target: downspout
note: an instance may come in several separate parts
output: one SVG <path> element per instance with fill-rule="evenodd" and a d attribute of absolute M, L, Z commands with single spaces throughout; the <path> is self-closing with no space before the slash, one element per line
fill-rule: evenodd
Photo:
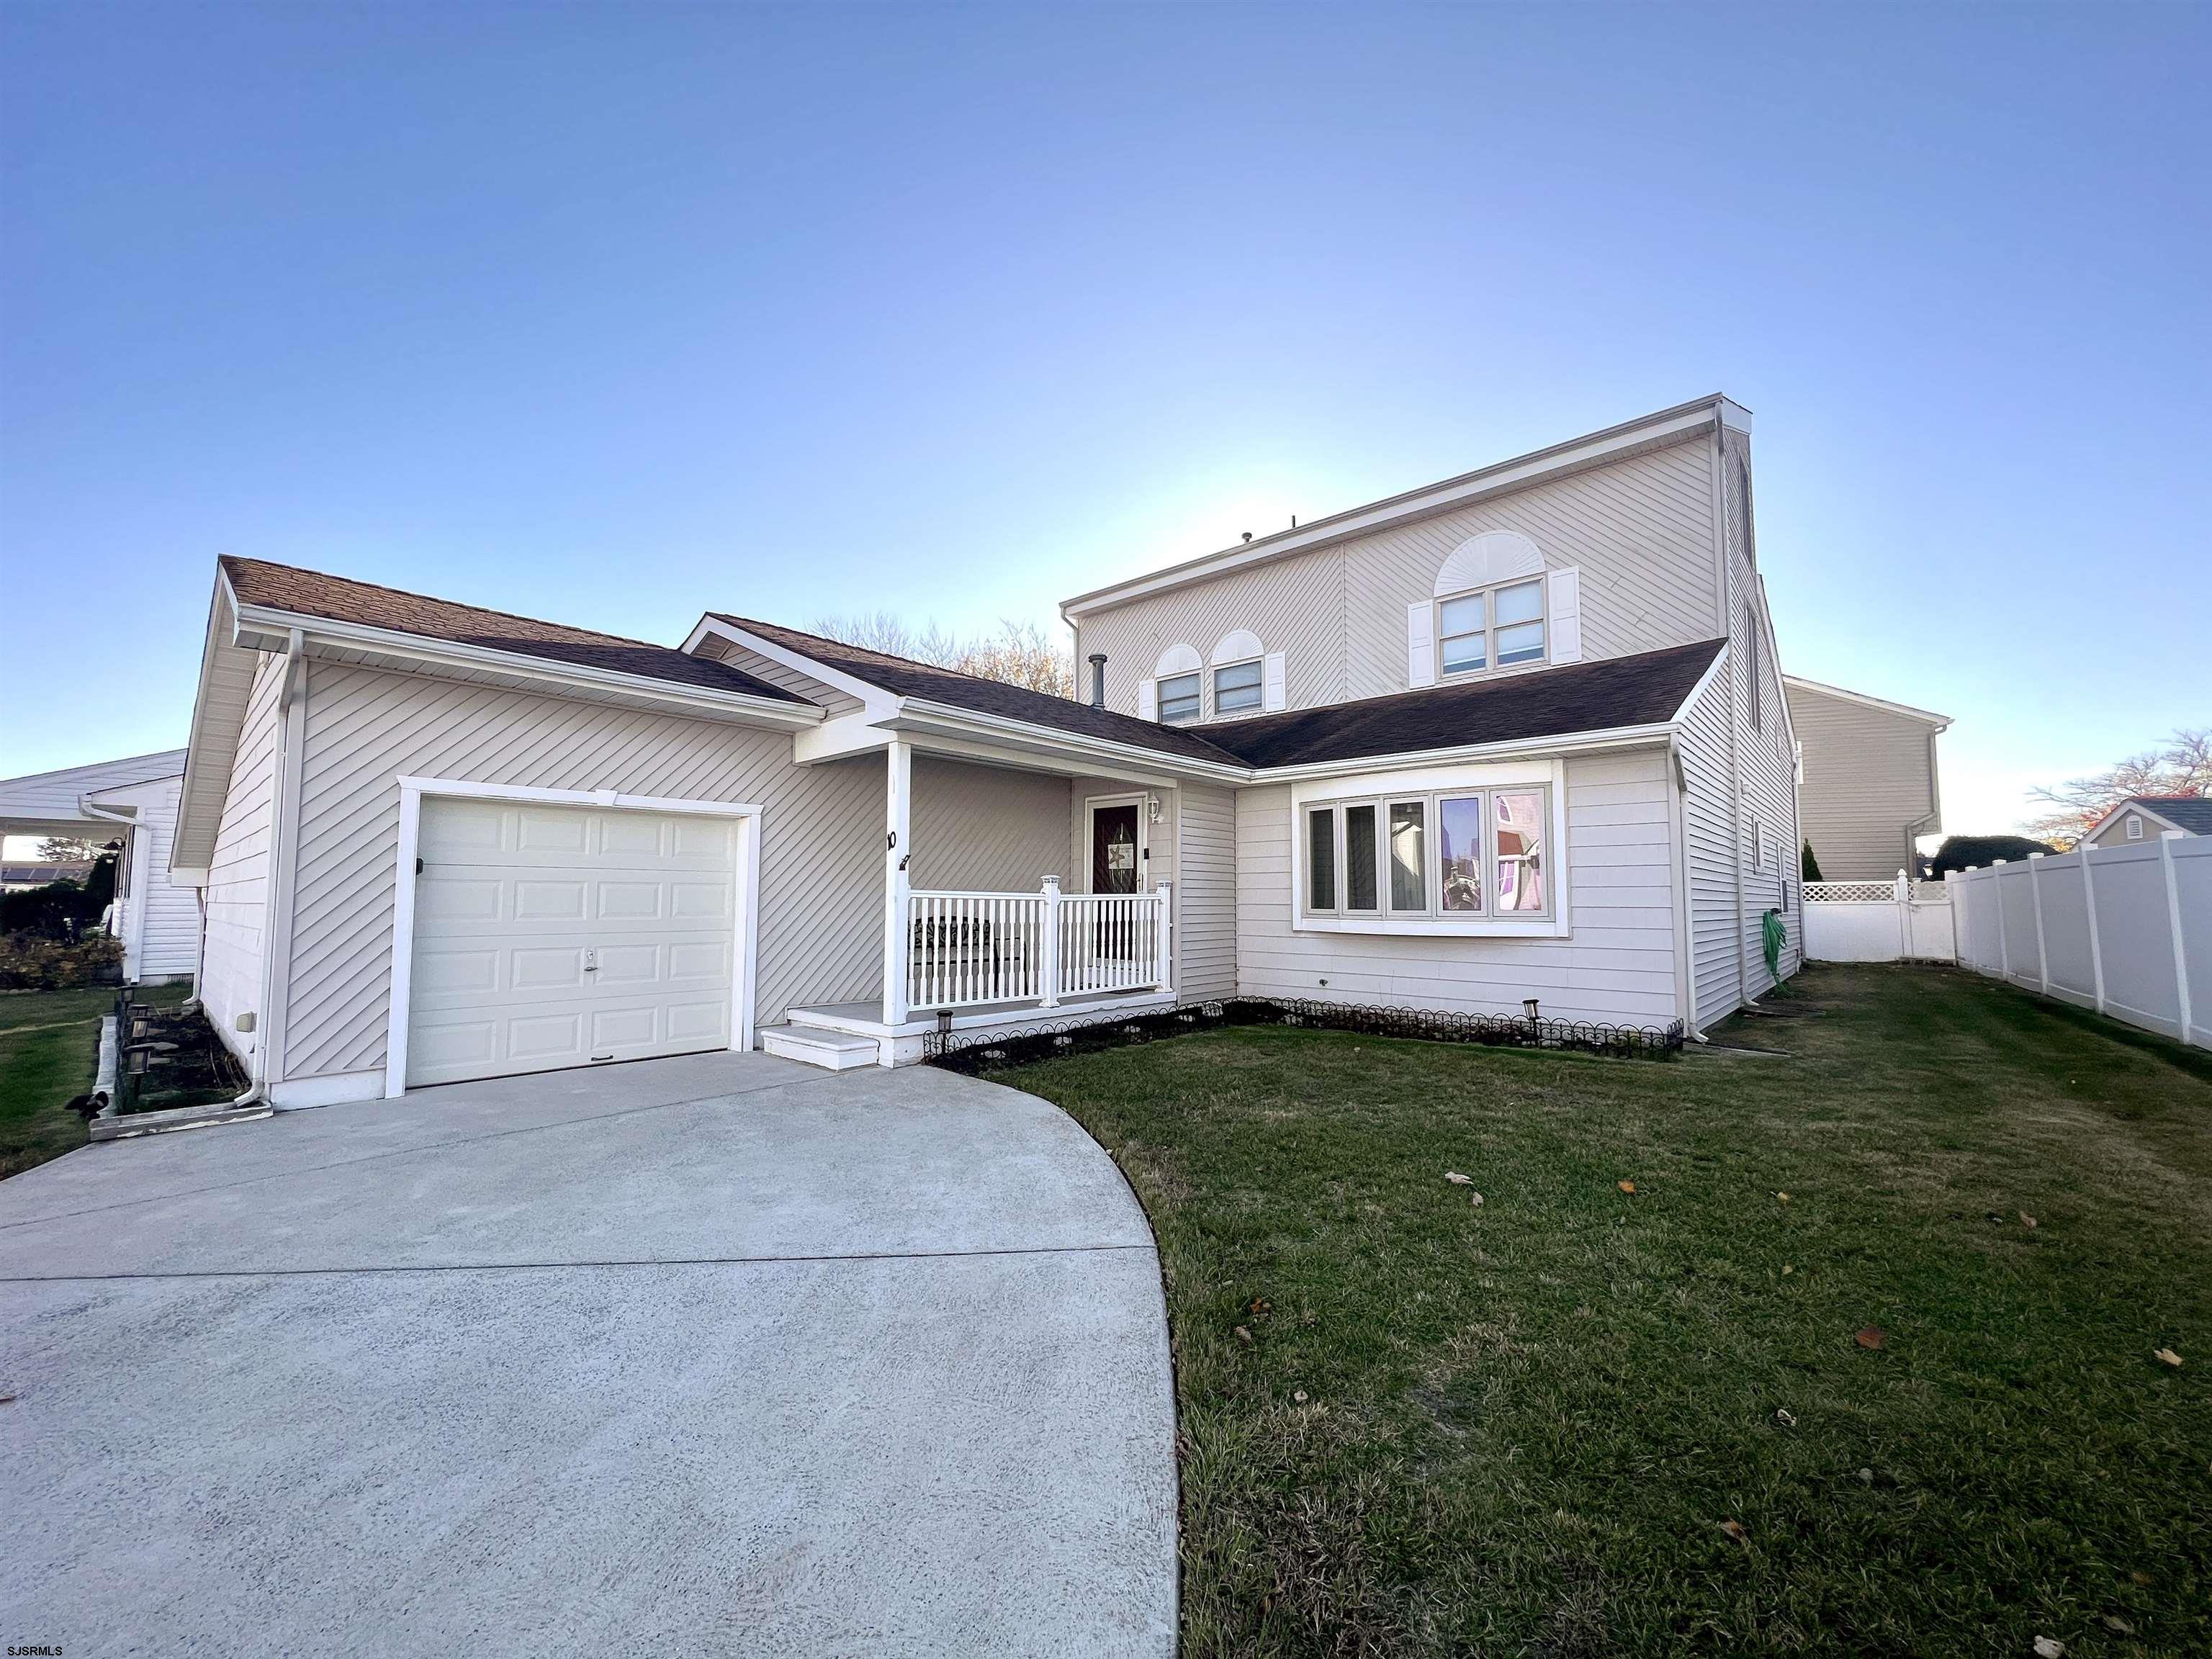
<path fill-rule="evenodd" d="M 1673 859 L 1675 891 L 1674 923 L 1677 933 L 1675 962 L 1683 1026 L 1688 1039 L 1702 1044 L 1708 1041 L 1698 1023 L 1689 852 L 1686 836 L 1686 806 L 1688 787 L 1678 732 L 1669 735 L 1666 751 L 1670 775 L 1670 854 Z"/>
<path fill-rule="evenodd" d="M 257 1018 L 259 1025 L 249 1088 L 231 1103 L 235 1107 L 269 1103 L 270 1055 L 283 1036 L 283 1021 L 273 1018 L 278 943 L 283 939 L 289 959 L 289 869 L 292 839 L 286 805 L 295 795 L 297 750 L 295 727 L 303 723 L 305 686 L 304 638 L 301 629 L 290 629 L 278 710 L 278 756 L 271 813 L 271 839 Z"/>

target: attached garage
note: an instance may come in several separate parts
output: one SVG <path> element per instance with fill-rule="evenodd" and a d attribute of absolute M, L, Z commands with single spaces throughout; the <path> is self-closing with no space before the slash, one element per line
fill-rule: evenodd
<path fill-rule="evenodd" d="M 671 811 L 438 793 L 415 783 L 412 915 L 401 921 L 409 960 L 404 1024 L 395 1016 L 396 1042 L 404 1046 L 404 1084 L 410 1086 L 725 1048 L 744 1024 L 741 883 L 746 818 L 729 809 Z"/>

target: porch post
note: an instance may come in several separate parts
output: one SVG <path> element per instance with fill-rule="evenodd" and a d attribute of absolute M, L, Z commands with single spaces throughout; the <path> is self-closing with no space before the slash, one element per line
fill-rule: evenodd
<path fill-rule="evenodd" d="M 1059 1006 L 1060 891 L 1058 876 L 1047 874 L 1042 882 L 1042 933 L 1041 958 L 1042 986 L 1042 1006 L 1048 1009 Z"/>
<path fill-rule="evenodd" d="M 1157 982 L 1159 989 L 1170 991 L 1173 989 L 1172 904 L 1171 882 L 1161 882 L 1156 886 L 1157 900 L 1159 908 L 1158 935 L 1158 958 L 1157 964 Z"/>
<path fill-rule="evenodd" d="M 910 945 L 908 920 L 910 878 L 908 869 L 913 748 L 908 741 L 894 738 L 888 746 L 883 993 L 884 1021 L 889 1026 L 903 1025 L 908 1015 L 908 977 Z"/>

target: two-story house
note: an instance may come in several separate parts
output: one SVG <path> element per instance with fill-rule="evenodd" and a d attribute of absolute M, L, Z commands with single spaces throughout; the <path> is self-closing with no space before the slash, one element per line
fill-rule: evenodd
<path fill-rule="evenodd" d="M 1781 975 L 1797 966 L 1796 746 L 1756 556 L 1748 414 L 1714 396 L 1068 600 L 1088 699 L 1059 699 L 714 611 L 677 647 L 658 647 L 246 559 L 220 562 L 173 855 L 208 916 L 200 994 L 277 1104 L 316 1104 L 474 1077 L 754 1045 L 831 1067 L 913 1059 L 931 1029 L 982 1029 L 1234 996 L 1328 999 L 1467 1012 L 1699 1030 L 1771 987 L 1764 920 L 1782 919 Z"/>

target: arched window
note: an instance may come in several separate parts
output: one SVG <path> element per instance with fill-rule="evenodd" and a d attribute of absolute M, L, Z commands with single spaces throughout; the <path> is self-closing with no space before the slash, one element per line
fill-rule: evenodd
<path fill-rule="evenodd" d="M 1152 710 L 1139 710 L 1146 717 L 1172 724 L 1195 721 L 1202 717 L 1201 685 L 1201 662 L 1194 647 L 1179 643 L 1165 650 L 1158 660 L 1154 678 L 1145 685 L 1155 705 Z"/>
<path fill-rule="evenodd" d="M 1467 538 L 1449 555 L 1436 574 L 1431 597 L 1408 605 L 1408 684 L 1416 688 L 1453 678 L 1580 659 L 1579 573 L 1572 568 L 1546 571 L 1543 553 L 1529 538 L 1515 532 L 1492 531 Z"/>

